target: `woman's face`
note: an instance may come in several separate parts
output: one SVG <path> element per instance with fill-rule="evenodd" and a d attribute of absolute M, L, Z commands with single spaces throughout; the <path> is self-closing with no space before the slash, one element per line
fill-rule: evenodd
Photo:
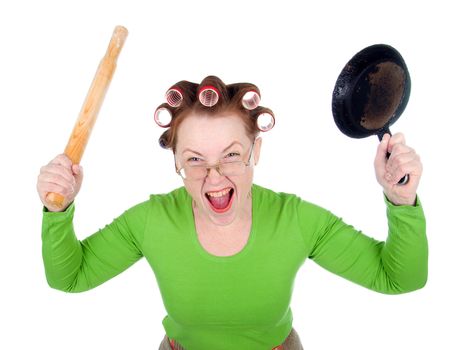
<path fill-rule="evenodd" d="M 195 208 L 202 217 L 219 226 L 231 224 L 235 219 L 243 218 L 250 213 L 251 205 L 251 198 L 250 194 L 253 178 L 253 165 L 258 162 L 261 144 L 261 137 L 256 140 L 252 147 L 252 141 L 246 133 L 242 120 L 237 115 L 229 112 L 220 116 L 190 115 L 185 118 L 177 130 L 176 161 L 176 169 L 201 165 L 214 165 L 220 162 L 236 161 L 240 160 L 247 162 L 252 151 L 250 166 L 244 167 L 245 171 L 242 175 L 223 176 L 215 168 L 211 168 L 203 179 L 192 179 L 187 177 L 184 181 L 184 185 L 194 201 Z"/>

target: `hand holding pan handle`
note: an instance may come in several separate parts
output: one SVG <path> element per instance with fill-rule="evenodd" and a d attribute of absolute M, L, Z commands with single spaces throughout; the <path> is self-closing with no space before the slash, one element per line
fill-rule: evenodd
<path fill-rule="evenodd" d="M 79 164 L 83 154 L 100 109 L 112 78 L 116 68 L 117 59 L 126 39 L 128 33 L 127 29 L 121 26 L 115 28 L 106 52 L 99 65 L 75 125 L 64 152 L 70 159 L 73 164 Z M 59 193 L 49 193 L 46 198 L 47 202 L 58 207 L 62 207 L 64 199 Z"/>
<path fill-rule="evenodd" d="M 353 138 L 362 138 L 372 135 L 377 135 L 380 141 L 385 133 L 391 134 L 389 128 L 400 116 L 408 103 L 411 84 L 409 73 L 406 65 L 400 53 L 391 46 L 383 44 L 377 44 L 365 48 L 352 57 L 342 70 L 336 82 L 332 98 L 332 111 L 336 125 L 346 135 Z M 405 175 L 399 182 L 399 185 L 405 185 L 409 180 L 409 175 Z"/>
<path fill-rule="evenodd" d="M 398 185 L 404 185 L 408 183 L 409 179 L 409 174 L 405 174 L 398 182 Z M 383 137 L 386 133 L 392 136 L 392 134 L 389 129 L 388 129 L 381 133 L 378 133 L 378 138 L 380 143 Z M 390 156 L 390 154 L 388 151 L 386 154 L 386 155 L 387 160 Z"/>

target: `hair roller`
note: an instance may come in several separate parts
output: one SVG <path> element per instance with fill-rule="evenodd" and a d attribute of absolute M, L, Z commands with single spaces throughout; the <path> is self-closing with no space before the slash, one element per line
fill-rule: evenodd
<path fill-rule="evenodd" d="M 275 123 L 275 119 L 273 114 L 269 112 L 266 111 L 261 113 L 256 116 L 256 120 L 257 128 L 262 132 L 266 132 L 270 130 L 274 127 Z"/>
<path fill-rule="evenodd" d="M 163 104 L 157 108 L 154 114 L 154 119 L 157 125 L 161 127 L 165 128 L 169 127 L 172 120 L 172 114 L 170 110 Z"/>
<path fill-rule="evenodd" d="M 174 86 L 167 91 L 165 96 L 166 98 L 167 104 L 171 107 L 178 107 L 182 104 L 183 100 L 183 93 L 181 89 L 176 86 Z"/>
<path fill-rule="evenodd" d="M 199 100 L 203 106 L 210 107 L 216 105 L 219 99 L 219 93 L 217 89 L 213 86 L 207 85 L 202 87 L 201 87 L 198 93 L 199 99 Z"/>
<path fill-rule="evenodd" d="M 241 100 L 241 103 L 244 108 L 248 110 L 252 110 L 258 107 L 259 104 L 261 99 L 259 94 L 256 90 L 251 90 L 246 92 L 243 96 Z"/>

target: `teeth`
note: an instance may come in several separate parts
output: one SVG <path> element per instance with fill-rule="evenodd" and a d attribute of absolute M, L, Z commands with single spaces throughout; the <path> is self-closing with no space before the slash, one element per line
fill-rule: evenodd
<path fill-rule="evenodd" d="M 215 192 L 207 192 L 207 195 L 211 197 L 220 197 L 226 195 L 231 189 L 229 188 L 221 191 Z"/>

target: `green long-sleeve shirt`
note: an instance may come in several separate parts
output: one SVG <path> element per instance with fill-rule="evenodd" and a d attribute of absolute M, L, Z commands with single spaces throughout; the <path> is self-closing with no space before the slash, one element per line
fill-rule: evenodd
<path fill-rule="evenodd" d="M 361 233 L 328 211 L 291 194 L 273 192 L 257 185 L 252 185 L 252 229 L 246 246 L 235 255 L 222 257 L 213 255 L 201 247 L 196 233 L 192 209 L 192 200 L 183 186 L 167 194 L 153 195 L 146 201 L 131 208 L 94 234 L 81 241 L 76 238 L 72 223 L 75 207 L 73 202 L 65 212 L 53 213 L 43 209 L 43 224 L 42 228 L 43 256 L 48 283 L 51 287 L 69 292 L 80 292 L 93 288 L 120 273 L 144 256 L 152 267 L 168 314 L 162 321 L 167 335 L 189 350 L 218 350 L 237 349 L 268 350 L 281 343 L 291 331 L 293 318 L 290 303 L 296 273 L 308 257 L 330 271 L 375 291 L 392 294 L 412 291 L 423 287 L 427 278 L 427 257 L 428 253 L 424 215 L 419 201 L 413 206 L 395 206 L 386 200 L 389 232 L 386 242 L 380 242 Z"/>

